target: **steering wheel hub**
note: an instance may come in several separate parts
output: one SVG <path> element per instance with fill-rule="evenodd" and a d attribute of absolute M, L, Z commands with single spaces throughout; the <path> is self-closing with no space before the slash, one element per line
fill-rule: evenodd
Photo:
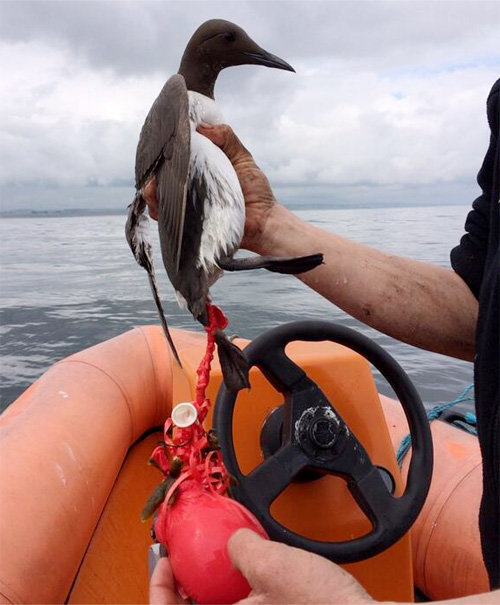
<path fill-rule="evenodd" d="M 337 438 L 338 433 L 336 424 L 327 418 L 319 418 L 312 423 L 309 429 L 309 438 L 314 444 L 321 448 L 331 448 L 334 444 Z"/>
<path fill-rule="evenodd" d="M 300 446 L 306 453 L 314 458 L 321 458 L 327 453 L 331 456 L 339 453 L 343 441 L 341 438 L 347 428 L 334 411 L 331 406 L 322 406 L 318 407 L 312 406 L 304 411 L 296 424 L 295 431 L 295 438 Z"/>

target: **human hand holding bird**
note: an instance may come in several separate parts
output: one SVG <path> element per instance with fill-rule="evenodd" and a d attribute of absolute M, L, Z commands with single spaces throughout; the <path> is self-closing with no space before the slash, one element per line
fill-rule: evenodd
<path fill-rule="evenodd" d="M 241 142 L 229 125 L 224 124 L 218 125 L 208 125 L 202 124 L 197 130 L 208 138 L 224 152 L 230 161 L 237 175 L 243 194 L 245 202 L 245 223 L 244 234 L 240 247 L 261 254 L 263 236 L 265 232 L 268 219 L 278 205 L 268 179 L 256 163 L 252 155 Z"/>
<path fill-rule="evenodd" d="M 230 161 L 237 175 L 243 193 L 245 204 L 245 221 L 244 234 L 240 247 L 260 254 L 265 239 L 266 225 L 270 216 L 279 204 L 276 200 L 268 179 L 256 163 L 250 151 L 245 147 L 229 125 L 225 124 L 212 125 L 208 124 L 201 124 L 197 130 L 209 139 L 223 151 Z M 155 178 L 151 177 L 141 192 L 148 206 L 149 215 L 153 220 L 158 220 L 158 202 L 156 194 L 156 183 Z"/>

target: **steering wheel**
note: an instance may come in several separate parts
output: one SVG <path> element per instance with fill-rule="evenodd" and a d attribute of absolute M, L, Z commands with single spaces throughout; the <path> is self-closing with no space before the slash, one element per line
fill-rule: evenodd
<path fill-rule="evenodd" d="M 237 499 L 253 512 L 273 539 L 313 552 L 339 563 L 355 562 L 372 556 L 388 548 L 406 533 L 416 519 L 424 503 L 431 481 L 433 461 L 432 440 L 428 421 L 419 395 L 401 366 L 382 348 L 365 336 L 346 327 L 323 321 L 299 321 L 279 326 L 259 336 L 243 350 L 250 366 L 258 366 L 270 383 L 284 395 L 282 433 L 281 440 L 279 433 L 280 426 L 274 421 L 274 440 L 277 445 L 266 452 L 265 461 L 247 475 L 242 474 L 236 458 L 232 430 L 234 409 L 238 391 L 229 391 L 222 383 L 215 405 L 213 423 L 221 448 L 225 465 L 237 482 L 234 492 Z M 285 346 L 294 340 L 307 341 L 332 341 L 348 347 L 363 356 L 381 372 L 395 392 L 403 407 L 409 425 L 412 442 L 412 455 L 405 492 L 401 497 L 394 497 L 386 481 L 390 474 L 373 465 L 366 451 L 317 385 L 285 353 Z M 310 539 L 289 530 L 271 517 L 270 506 L 280 493 L 299 475 L 311 469 L 322 474 L 330 473 L 346 477 L 349 490 L 374 527 L 370 533 L 349 541 L 329 542 Z"/>

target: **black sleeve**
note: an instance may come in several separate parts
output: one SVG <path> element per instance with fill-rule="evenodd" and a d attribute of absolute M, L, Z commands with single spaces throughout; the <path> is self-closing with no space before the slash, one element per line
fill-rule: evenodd
<path fill-rule="evenodd" d="M 491 207 L 493 200 L 493 187 L 497 145 L 498 121 L 498 113 L 496 109 L 500 92 L 500 80 L 496 81 L 487 100 L 488 120 L 491 131 L 490 144 L 477 178 L 478 184 L 482 191 L 482 195 L 473 202 L 473 208 L 468 215 L 465 225 L 465 234 L 461 239 L 460 244 L 451 251 L 451 266 L 467 284 L 477 299 L 478 298 L 483 276 L 488 247 Z"/>

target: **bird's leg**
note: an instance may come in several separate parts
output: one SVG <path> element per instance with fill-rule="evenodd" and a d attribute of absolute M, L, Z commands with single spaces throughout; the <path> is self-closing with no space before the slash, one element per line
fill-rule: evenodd
<path fill-rule="evenodd" d="M 260 256 L 240 258 L 235 258 L 227 257 L 218 260 L 218 265 L 221 269 L 232 272 L 258 269 L 262 268 L 272 272 L 287 274 L 297 274 L 306 272 L 311 270 L 323 263 L 323 254 L 319 253 L 310 255 L 298 257 L 272 257 Z"/>
<path fill-rule="evenodd" d="M 249 367 L 246 359 L 242 352 L 227 336 L 222 330 L 215 332 L 215 341 L 217 345 L 219 358 L 223 375 L 225 386 L 230 390 L 237 391 L 243 388 L 250 388 L 249 377 Z"/>
<path fill-rule="evenodd" d="M 201 312 L 197 317 L 198 320 L 206 330 L 208 329 L 210 322 L 209 320 L 208 307 L 211 304 L 207 302 L 206 305 Z"/>
<path fill-rule="evenodd" d="M 198 316 L 199 321 L 203 324 L 208 334 L 212 333 L 214 340 L 217 345 L 218 353 L 225 386 L 230 390 L 239 390 L 243 388 L 250 388 L 248 375 L 249 371 L 248 363 L 241 350 L 233 343 L 232 343 L 223 330 L 227 325 L 227 320 L 220 309 L 208 302 L 203 313 Z"/>

